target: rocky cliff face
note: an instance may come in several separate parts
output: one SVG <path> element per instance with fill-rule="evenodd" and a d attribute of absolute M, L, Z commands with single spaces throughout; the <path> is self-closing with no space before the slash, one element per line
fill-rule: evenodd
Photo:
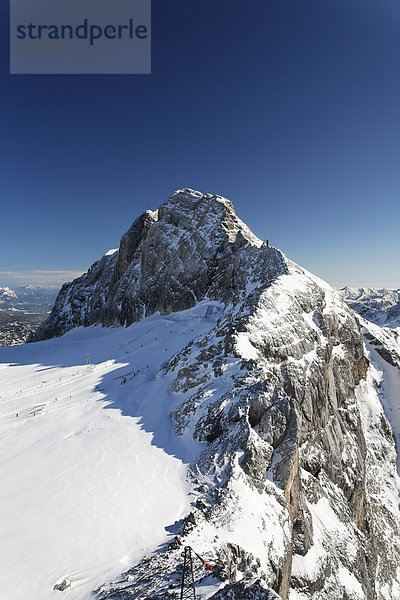
<path fill-rule="evenodd" d="M 73 327 L 98 323 L 105 325 L 128 325 L 158 311 L 164 314 L 189 308 L 206 297 L 228 303 L 246 295 L 246 286 L 260 284 L 248 278 L 249 266 L 266 283 L 287 269 L 282 254 L 273 248 L 264 248 L 262 244 L 236 215 L 230 201 L 221 197 L 188 190 L 181 190 L 174 193 L 156 212 L 148 211 L 139 217 L 122 237 L 118 251 L 108 253 L 91 267 L 87 273 L 62 288 L 50 317 L 36 332 L 35 341 L 61 335 Z"/>
<path fill-rule="evenodd" d="M 171 415 L 176 435 L 193 436 L 204 448 L 191 468 L 191 483 L 194 496 L 193 510 L 182 523 L 170 524 L 176 535 L 170 546 L 133 567 L 116 582 L 104 585 L 97 593 L 97 598 L 177 598 L 183 547 L 189 545 L 208 556 L 225 588 L 203 592 L 202 598 L 288 598 L 292 600 L 394 600 L 400 598 L 400 518 L 398 505 L 399 479 L 396 469 L 395 435 L 387 416 L 391 414 L 383 396 L 394 398 L 396 386 L 384 389 L 386 358 L 374 354 L 377 345 L 386 343 L 376 332 L 368 332 L 332 288 L 287 259 L 278 249 L 265 247 L 236 216 L 229 200 L 188 190 L 178 191 L 156 211 L 143 214 L 122 238 L 119 251 L 105 256 L 79 279 L 63 287 L 49 319 L 37 331 L 36 340 L 58 335 L 77 325 L 127 325 L 157 311 L 167 314 L 204 302 L 204 317 L 217 314 L 216 325 L 207 334 L 199 335 L 166 362 L 158 376 L 179 400 Z M 391 382 L 397 382 L 398 370 L 390 373 Z"/>

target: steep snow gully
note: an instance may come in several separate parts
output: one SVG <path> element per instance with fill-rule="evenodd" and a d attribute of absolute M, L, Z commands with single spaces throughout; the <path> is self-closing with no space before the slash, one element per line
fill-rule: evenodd
<path fill-rule="evenodd" d="M 6 600 L 49 600 L 60 596 L 70 600 L 179 598 L 183 551 L 189 545 L 215 565 L 214 576 L 195 566 L 196 594 L 199 599 L 396 600 L 400 597 L 400 550 L 399 477 L 396 466 L 400 429 L 400 349 L 398 328 L 379 327 L 356 315 L 330 286 L 290 261 L 282 252 L 261 242 L 237 216 L 229 199 L 185 189 L 176 192 L 157 209 L 140 216 L 121 239 L 119 250 L 107 253 L 80 278 L 62 287 L 52 312 L 33 337 L 34 343 L 0 350 L 0 466 L 5 484 L 0 489 L 1 562 L 0 597 Z M 65 581 L 65 592 L 56 588 Z"/>

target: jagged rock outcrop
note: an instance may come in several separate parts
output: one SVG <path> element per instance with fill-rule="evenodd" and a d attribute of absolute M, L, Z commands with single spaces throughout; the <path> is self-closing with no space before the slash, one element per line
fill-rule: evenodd
<path fill-rule="evenodd" d="M 191 190 L 179 190 L 156 211 L 142 214 L 122 238 L 119 251 L 106 255 L 83 276 L 62 288 L 51 316 L 36 332 L 36 340 L 62 334 L 72 327 L 91 324 L 126 325 L 159 311 L 164 314 L 187 309 L 204 301 L 204 318 L 217 314 L 216 325 L 197 337 L 167 361 L 158 376 L 180 400 L 171 413 L 176 435 L 192 436 L 203 448 L 190 470 L 195 509 L 182 523 L 173 525 L 176 536 L 169 548 L 132 567 L 118 582 L 106 584 L 97 592 L 97 598 L 177 597 L 183 547 L 190 544 L 216 563 L 221 589 L 203 597 L 224 598 L 280 598 L 294 600 L 396 600 L 400 595 L 400 523 L 395 441 L 381 398 L 380 377 L 367 344 L 385 345 L 378 333 L 362 329 L 363 325 L 331 287 L 287 259 L 278 249 L 268 247 L 239 220 L 229 200 Z"/>
<path fill-rule="evenodd" d="M 61 335 L 73 327 L 98 323 L 105 325 L 128 325 L 158 311 L 164 314 L 189 308 L 205 297 L 227 303 L 245 296 L 247 285 L 259 285 L 260 281 L 248 279 L 247 275 L 251 266 L 264 284 L 285 271 L 286 266 L 281 253 L 273 248 L 266 248 L 236 215 L 230 201 L 220 197 L 187 189 L 175 192 L 156 212 L 148 211 L 139 217 L 122 237 L 119 251 L 108 253 L 81 277 L 62 287 L 50 317 L 37 330 L 31 341 L 35 341 Z"/>
<path fill-rule="evenodd" d="M 234 584 L 225 586 L 210 598 L 210 600 L 278 600 L 279 598 L 274 592 L 264 586 L 262 581 L 258 580 L 254 582 L 246 582 L 242 581 Z"/>

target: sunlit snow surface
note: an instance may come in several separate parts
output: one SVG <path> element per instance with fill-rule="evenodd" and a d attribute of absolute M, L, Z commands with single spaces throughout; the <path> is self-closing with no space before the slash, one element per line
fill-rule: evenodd
<path fill-rule="evenodd" d="M 191 310 L 168 316 L 155 315 L 128 328 L 106 329 L 97 326 L 75 329 L 61 338 L 20 346 L 0 349 L 0 465 L 2 480 L 0 491 L 0 526 L 4 542 L 0 546 L 0 598 L 7 600 L 46 600 L 60 597 L 54 585 L 66 578 L 72 582 L 72 588 L 65 593 L 68 600 L 85 600 L 97 586 L 119 574 L 127 567 L 168 540 L 167 526 L 188 512 L 191 498 L 186 478 L 187 465 L 202 447 L 187 438 L 177 437 L 172 430 L 169 412 L 179 400 L 179 395 L 169 393 L 169 378 L 160 372 L 163 363 L 192 339 L 214 327 L 219 311 L 209 311 L 210 302 L 198 304 Z"/>

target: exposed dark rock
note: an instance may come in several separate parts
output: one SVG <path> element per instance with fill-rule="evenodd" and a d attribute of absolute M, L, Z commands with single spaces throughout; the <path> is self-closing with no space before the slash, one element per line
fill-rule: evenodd
<path fill-rule="evenodd" d="M 71 587 L 71 583 L 69 580 L 65 579 L 60 583 L 54 586 L 54 590 L 63 591 Z"/>
<path fill-rule="evenodd" d="M 233 584 L 229 584 L 212 596 L 211 596 L 210 600 L 278 600 L 279 596 L 265 585 L 264 581 L 258 580 L 254 581 L 241 581 Z"/>

